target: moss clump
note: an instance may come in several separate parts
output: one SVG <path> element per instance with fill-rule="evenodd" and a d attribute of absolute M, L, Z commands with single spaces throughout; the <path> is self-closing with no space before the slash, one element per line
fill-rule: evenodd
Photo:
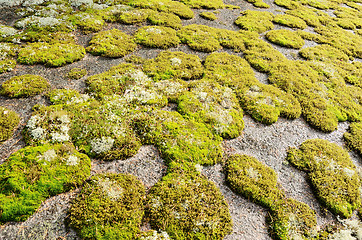
<path fill-rule="evenodd" d="M 273 169 L 266 166 L 257 160 L 256 158 L 245 155 L 236 155 L 228 157 L 226 168 L 226 181 L 235 192 L 268 209 L 269 211 L 269 220 L 272 236 L 276 239 L 288 240 L 289 239 L 302 239 L 310 237 L 316 225 L 315 213 L 305 204 L 291 199 L 286 198 L 284 192 L 277 187 L 277 177 Z"/>
<path fill-rule="evenodd" d="M 279 29 L 281 30 L 272 30 L 266 33 L 266 38 L 271 42 L 281 46 L 297 49 L 300 49 L 305 43 L 303 39 L 296 33 L 292 31 L 283 29 Z"/>
<path fill-rule="evenodd" d="M 225 48 L 229 48 L 233 50 L 235 51 L 233 52 L 244 52 L 246 49 L 245 42 L 250 41 L 258 41 L 259 37 L 259 34 L 255 32 L 247 31 L 243 30 L 237 31 L 239 32 L 223 29 L 218 29 L 218 40 L 221 46 Z"/>
<path fill-rule="evenodd" d="M 193 24 L 184 27 L 180 30 L 177 32 L 177 36 L 180 38 L 181 42 L 187 44 L 190 48 L 198 51 L 207 52 L 211 52 L 221 48 L 221 47 L 218 40 L 218 30 L 204 25 L 199 25 Z"/>
<path fill-rule="evenodd" d="M 360 122 L 356 123 L 352 123 L 349 128 L 348 130 L 343 136 L 346 142 L 349 147 L 357 152 L 361 155 L 362 155 L 362 123 Z"/>
<path fill-rule="evenodd" d="M 254 11 L 250 10 L 248 10 L 241 12 L 242 16 L 238 17 L 235 21 L 235 24 L 241 28 L 245 30 L 254 31 L 261 33 L 270 30 L 274 28 L 272 21 L 274 17 L 275 16 L 271 13 L 267 12 Z"/>
<path fill-rule="evenodd" d="M 60 144 L 52 145 L 46 144 L 46 145 L 35 147 L 26 147 L 12 154 L 6 162 L 0 166 L 0 183 L 1 187 L 0 196 L 0 222 L 17 221 L 24 221 L 38 209 L 42 201 L 51 196 L 68 191 L 80 184 L 89 176 L 91 161 L 87 156 L 76 151 L 73 145 L 69 144 Z"/>
<path fill-rule="evenodd" d="M 119 22 L 125 24 L 135 24 L 144 22 L 147 20 L 149 13 L 149 11 L 144 9 L 131 9 L 124 11 L 120 12 L 118 16 L 117 17 L 117 22 Z"/>
<path fill-rule="evenodd" d="M 0 41 L 0 74 L 1 74 L 7 71 L 11 71 L 15 68 L 16 64 L 16 62 L 17 61 L 13 60 L 16 56 L 18 51 L 18 47 L 16 45 L 9 43 L 1 43 Z M 1 32 L 0 34 L 0 39 L 1 37 Z"/>
<path fill-rule="evenodd" d="M 122 57 L 132 52 L 136 49 L 137 45 L 135 44 L 133 39 L 128 35 L 117 29 L 113 29 L 111 30 L 103 31 L 98 33 L 94 35 L 89 43 L 90 45 L 85 49 L 89 52 L 95 55 L 100 55 L 106 57 Z"/>
<path fill-rule="evenodd" d="M 152 11 L 148 16 L 148 20 L 151 24 L 156 25 L 174 28 L 175 29 L 179 29 L 182 27 L 182 23 L 180 18 L 176 15 L 172 13 L 168 13 L 162 12 Z"/>
<path fill-rule="evenodd" d="M 203 177 L 197 174 L 187 174 L 171 173 L 162 178 L 162 180 L 152 187 L 146 201 L 146 217 L 150 222 L 151 226 L 155 229 L 159 229 L 167 232 L 171 239 L 223 239 L 224 236 L 231 232 L 232 228 L 231 218 L 226 201 L 215 184 L 209 181 Z"/>
<path fill-rule="evenodd" d="M 284 7 L 291 10 L 293 9 L 297 9 L 302 7 L 302 5 L 298 2 L 294 0 L 274 0 L 274 3 L 279 6 L 282 7 Z"/>
<path fill-rule="evenodd" d="M 201 17 L 205 19 L 213 21 L 217 19 L 217 18 L 215 14 L 211 12 L 202 12 L 201 14 L 200 12 L 200 17 Z"/>
<path fill-rule="evenodd" d="M 200 58 L 196 55 L 188 54 L 181 52 L 174 52 L 164 51 L 160 53 L 156 58 L 145 61 L 143 68 L 146 74 L 147 74 L 155 80 L 169 79 L 174 78 L 178 78 L 188 80 L 201 78 L 203 71 L 203 67 Z"/>
<path fill-rule="evenodd" d="M 225 5 L 224 4 L 222 0 L 180 0 L 180 1 L 193 8 L 197 8 L 198 9 L 202 8 L 205 9 L 217 9 L 224 8 Z"/>
<path fill-rule="evenodd" d="M 31 16 L 24 18 L 17 21 L 14 25 L 16 28 L 21 29 L 28 31 L 32 31 L 36 32 L 40 31 L 51 32 L 56 32 L 61 31 L 66 32 L 70 32 L 75 29 L 74 28 L 73 24 L 65 20 L 61 19 L 62 18 L 58 16 L 52 17 L 54 16 L 39 17 L 41 16 Z"/>
<path fill-rule="evenodd" d="M 13 111 L 6 108 L 0 106 L 0 144 L 8 139 L 12 136 L 15 129 L 18 125 L 20 120 L 18 114 Z"/>
<path fill-rule="evenodd" d="M 178 98 L 178 111 L 182 114 L 189 116 L 199 122 L 203 122 L 216 134 L 224 138 L 235 138 L 241 135 L 241 133 L 244 127 L 244 123 L 242 119 L 243 115 L 236 96 L 230 88 L 220 86 L 218 83 L 207 80 L 200 80 L 198 81 L 194 81 L 189 84 L 190 90 L 191 91 L 184 94 Z"/>
<path fill-rule="evenodd" d="M 286 14 L 278 14 L 273 18 L 273 22 L 282 25 L 293 28 L 303 29 L 307 28 L 307 25 L 304 20 L 301 19 L 301 18 Z"/>
<path fill-rule="evenodd" d="M 343 61 L 347 62 L 349 59 L 347 55 L 343 52 L 327 44 L 321 44 L 323 45 L 319 45 L 302 49 L 299 53 L 302 57 L 308 60 L 325 61 Z"/>
<path fill-rule="evenodd" d="M 4 59 L 6 60 L 0 60 L 0 74 L 4 73 L 5 72 L 12 71 L 16 66 L 16 61 L 14 60 L 8 59 Z"/>
<path fill-rule="evenodd" d="M 105 22 L 101 16 L 94 14 L 83 12 L 78 12 L 72 15 L 71 15 L 69 19 L 83 31 L 83 33 L 87 34 L 91 32 L 97 32 L 101 30 L 105 24 Z"/>
<path fill-rule="evenodd" d="M 20 49 L 17 61 L 23 64 L 31 65 L 39 63 L 44 64 L 51 67 L 57 67 L 65 65 L 72 62 L 77 61 L 83 58 L 85 54 L 85 50 L 82 46 L 69 43 L 58 43 L 50 44 L 44 42 L 40 43 L 31 43 L 26 46 L 27 47 Z"/>
<path fill-rule="evenodd" d="M 13 77 L 3 83 L 0 92 L 3 95 L 5 95 L 12 98 L 33 96 L 41 93 L 45 91 L 50 85 L 43 77 L 37 75 L 33 75 L 27 74 L 25 75 L 24 75 Z"/>
<path fill-rule="evenodd" d="M 307 172 L 310 181 L 315 191 L 315 193 L 324 205 L 334 213 L 339 215 L 345 218 L 349 218 L 352 214 L 353 210 L 357 209 L 361 203 L 359 188 L 360 184 L 360 180 L 355 166 L 350 159 L 348 152 L 337 145 L 321 139 L 311 139 L 302 143 L 299 149 L 293 148 L 289 148 L 287 159 L 291 164 L 301 170 Z"/>
<path fill-rule="evenodd" d="M 138 29 L 134 36 L 136 42 L 143 45 L 147 47 L 155 48 L 159 48 L 166 49 L 172 47 L 176 47 L 180 42 L 179 38 L 176 35 L 176 31 L 173 29 L 168 27 L 156 26 L 146 26 L 139 29 Z"/>
<path fill-rule="evenodd" d="M 143 205 L 143 200 L 145 196 L 145 189 L 141 182 L 135 177 L 131 175 L 121 174 L 101 174 L 93 176 L 83 187 L 81 192 L 73 202 L 70 211 L 70 225 L 77 230 L 82 239 L 107 239 L 111 240 L 122 239 L 135 239 L 140 231 L 139 227 L 144 214 Z"/>
<path fill-rule="evenodd" d="M 285 13 L 293 16 L 298 17 L 304 20 L 308 26 L 315 27 L 317 27 L 323 24 L 327 24 L 327 23 L 332 21 L 331 17 L 328 14 L 316 9 L 305 7 L 295 9 L 286 11 Z"/>
<path fill-rule="evenodd" d="M 68 72 L 66 76 L 71 79 L 78 80 L 85 76 L 87 74 L 87 70 L 86 69 L 78 68 L 74 68 L 72 69 Z"/>

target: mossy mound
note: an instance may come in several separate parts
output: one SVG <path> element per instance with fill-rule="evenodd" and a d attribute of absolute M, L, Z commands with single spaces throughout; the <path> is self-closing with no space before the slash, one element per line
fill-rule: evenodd
<path fill-rule="evenodd" d="M 50 32 L 56 32 L 60 31 L 69 32 L 73 31 L 75 27 L 72 23 L 62 19 L 58 16 L 48 16 L 44 17 L 36 16 L 28 16 L 28 17 L 18 20 L 14 25 L 16 28 L 21 29 L 28 31 L 32 31 L 37 32 L 41 31 Z"/>
<path fill-rule="evenodd" d="M 146 26 L 139 29 L 138 29 L 134 36 L 136 42 L 147 47 L 155 48 L 159 48 L 166 49 L 172 47 L 176 47 L 180 42 L 179 38 L 177 37 L 176 32 L 174 29 L 168 27 L 156 26 Z"/>
<path fill-rule="evenodd" d="M 307 25 L 305 21 L 301 19 L 301 18 L 286 14 L 279 14 L 275 16 L 272 21 L 275 23 L 279 23 L 278 24 L 293 28 L 303 29 L 307 28 Z"/>
<path fill-rule="evenodd" d="M 270 30 L 274 28 L 272 21 L 274 17 L 273 13 L 266 12 L 247 10 L 240 13 L 243 15 L 239 17 L 235 20 L 235 24 L 241 28 L 245 30 L 254 31 L 261 33 Z"/>
<path fill-rule="evenodd" d="M 15 41 L 13 42 L 18 42 L 19 38 L 18 40 L 19 33 L 20 31 L 12 27 L 1 24 L 0 25 L 0 41 L 3 42 L 10 42 Z"/>
<path fill-rule="evenodd" d="M 182 28 L 182 29 L 177 32 L 177 36 L 180 38 L 181 42 L 187 44 L 190 48 L 198 51 L 207 52 L 212 52 L 217 50 L 221 48 L 220 44 L 218 40 L 218 30 L 214 28 L 203 25 L 200 25 L 192 24 Z"/>
<path fill-rule="evenodd" d="M 12 71 L 16 66 L 16 61 L 11 59 L 6 59 L 4 60 L 0 60 L 0 74 L 3 74 L 1 73 Z"/>
<path fill-rule="evenodd" d="M 214 13 L 210 12 L 203 12 L 199 14 L 200 16 L 201 17 L 207 20 L 209 20 L 213 21 L 217 19 L 216 15 Z"/>
<path fill-rule="evenodd" d="M 18 125 L 20 120 L 18 114 L 11 110 L 0 106 L 0 144 L 8 139 L 12 136 L 15 129 Z"/>
<path fill-rule="evenodd" d="M 345 218 L 349 218 L 352 214 L 353 210 L 357 209 L 361 205 L 360 192 L 359 193 L 360 180 L 355 166 L 350 159 L 348 152 L 337 145 L 321 139 L 311 139 L 302 143 L 299 149 L 295 148 L 289 148 L 288 153 L 287 160 L 294 166 L 303 171 L 307 172 L 309 181 L 311 182 L 317 196 L 325 206 L 335 214 L 337 214 Z"/>
<path fill-rule="evenodd" d="M 347 62 L 349 59 L 347 55 L 343 52 L 327 44 L 321 44 L 323 45 L 319 45 L 302 49 L 299 53 L 302 57 L 308 60 L 325 61 L 343 61 Z"/>
<path fill-rule="evenodd" d="M 182 27 L 182 23 L 180 18 L 176 15 L 172 13 L 168 13 L 162 12 L 152 11 L 148 16 L 148 21 L 153 25 L 157 25 L 161 26 L 170 27 L 174 29 L 179 29 Z"/>
<path fill-rule="evenodd" d="M 245 155 L 234 155 L 227 158 L 226 173 L 226 180 L 232 190 L 269 210 L 268 221 L 270 224 L 270 229 L 272 236 L 276 239 L 288 240 L 289 239 L 308 239 L 316 225 L 315 213 L 305 204 L 289 198 L 286 198 L 284 192 L 277 187 L 277 176 L 273 169 L 266 166 L 253 157 Z"/>
<path fill-rule="evenodd" d="M 178 78 L 186 80 L 197 79 L 202 77 L 203 71 L 203 67 L 200 58 L 196 55 L 188 54 L 181 52 L 174 52 L 164 51 L 159 53 L 157 57 L 153 59 L 147 60 L 143 65 L 143 69 L 145 72 L 147 74 L 155 80 L 169 79 L 174 78 Z"/>
<path fill-rule="evenodd" d="M 348 130 L 343 136 L 346 142 L 349 147 L 357 152 L 361 155 L 362 155 L 362 122 L 357 122 L 359 123 L 352 123 L 349 128 Z"/>
<path fill-rule="evenodd" d="M 71 21 L 86 34 L 92 32 L 97 32 L 101 30 L 105 24 L 105 22 L 101 16 L 94 14 L 83 12 L 78 12 L 70 16 L 69 20 Z"/>
<path fill-rule="evenodd" d="M 95 55 L 100 55 L 106 57 L 122 57 L 132 52 L 136 49 L 137 45 L 135 44 L 133 38 L 128 35 L 117 29 L 113 29 L 111 30 L 103 31 L 98 33 L 93 36 L 89 43 L 89 45 L 86 49 L 87 51 Z"/>
<path fill-rule="evenodd" d="M 230 88 L 220 86 L 218 83 L 206 80 L 200 80 L 198 81 L 194 81 L 189 84 L 190 91 L 182 95 L 178 98 L 178 110 L 181 114 L 189 116 L 199 122 L 203 122 L 216 134 L 224 138 L 235 138 L 241 135 L 241 133 L 244 127 L 244 123 L 242 119 L 243 115 L 236 96 Z"/>
<path fill-rule="evenodd" d="M 323 24 L 327 24 L 332 21 L 332 16 L 331 18 L 328 14 L 316 9 L 311 8 L 307 7 L 300 7 L 295 9 L 286 11 L 285 14 L 291 15 L 297 17 L 298 17 L 305 21 L 308 26 L 315 27 L 321 26 Z"/>
<path fill-rule="evenodd" d="M 62 66 L 79 60 L 83 58 L 85 54 L 85 50 L 82 46 L 74 44 L 68 43 L 58 43 L 50 44 L 43 42 L 41 43 L 32 43 L 28 44 L 25 48 L 20 49 L 17 61 L 20 63 L 30 65 L 36 64 L 38 63 L 45 64 L 45 66 L 56 67 Z"/>
<path fill-rule="evenodd" d="M 66 76 L 70 79 L 78 80 L 85 76 L 87 74 L 87 70 L 82 68 L 74 68 L 72 69 L 68 72 Z"/>
<path fill-rule="evenodd" d="M 16 64 L 15 57 L 17 56 L 18 48 L 16 45 L 9 43 L 1 43 L 0 41 L 0 74 L 5 73 L 3 72 L 11 71 L 15 68 Z M 1 37 L 1 31 L 0 33 L 0 39 Z M 0 32 L 1 30 L 1 25 L 0 27 Z"/>
<path fill-rule="evenodd" d="M 294 0 L 274 0 L 274 4 L 278 5 L 278 6 L 286 8 L 291 10 L 294 9 L 300 8 L 302 7 L 300 3 Z"/>
<path fill-rule="evenodd" d="M 135 177 L 131 175 L 121 174 L 101 174 L 93 176 L 90 180 L 86 182 L 77 198 L 74 200 L 70 209 L 70 225 L 78 231 L 79 235 L 82 239 L 107 239 L 111 240 L 122 239 L 135 239 L 140 231 L 139 227 L 144 214 L 143 205 L 143 200 L 145 196 L 145 190 L 143 184 Z"/>
<path fill-rule="evenodd" d="M 150 222 L 151 226 L 155 229 L 159 229 L 167 232 L 171 239 L 223 239 L 224 236 L 231 232 L 232 228 L 231 218 L 227 204 L 219 189 L 214 184 L 198 174 L 187 174 L 169 173 L 159 182 L 152 187 L 146 201 L 146 217 Z"/>
<path fill-rule="evenodd" d="M 278 45 L 290 48 L 299 49 L 305 44 L 304 40 L 296 33 L 292 31 L 283 29 L 279 29 L 281 30 L 272 30 L 266 33 L 266 37 L 269 41 Z"/>
<path fill-rule="evenodd" d="M 246 50 L 245 43 L 247 41 L 257 41 L 259 38 L 259 34 L 256 32 L 242 30 L 238 31 L 239 32 L 223 29 L 218 29 L 218 40 L 221 46 L 232 49 L 235 52 L 242 52 Z"/>
<path fill-rule="evenodd" d="M 38 209 L 42 201 L 51 196 L 68 191 L 80 184 L 89 176 L 91 161 L 87 156 L 76 151 L 73 145 L 69 144 L 61 144 L 51 145 L 47 144 L 42 146 L 32 147 L 28 146 L 12 154 L 7 161 L 0 166 L 0 182 L 1 186 L 0 197 L 0 222 L 17 221 L 24 221 Z"/>
<path fill-rule="evenodd" d="M 26 97 L 33 96 L 39 94 L 40 94 L 46 90 L 50 85 L 47 81 L 47 80 L 40 76 L 36 75 L 35 75 L 25 74 L 27 75 L 16 76 L 11 78 L 3 83 L 1 88 L 0 90 L 0 94 L 5 95 L 12 98 Z"/>
<path fill-rule="evenodd" d="M 180 0 L 180 1 L 193 8 L 194 8 L 201 9 L 199 8 L 208 9 L 217 9 L 224 8 L 225 6 L 222 0 Z"/>
<path fill-rule="evenodd" d="M 124 24 L 136 24 L 144 22 L 147 20 L 149 13 L 149 11 L 144 9 L 128 9 L 130 10 L 122 11 L 120 12 L 116 19 L 118 20 L 116 21 Z"/>

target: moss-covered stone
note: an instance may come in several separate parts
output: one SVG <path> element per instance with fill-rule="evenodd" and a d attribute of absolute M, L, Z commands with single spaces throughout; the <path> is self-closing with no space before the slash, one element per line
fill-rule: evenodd
<path fill-rule="evenodd" d="M 78 80 L 85 76 L 87 74 L 87 70 L 82 68 L 74 68 L 72 69 L 68 72 L 66 76 L 70 79 Z"/>
<path fill-rule="evenodd" d="M 172 13 L 162 12 L 152 11 L 148 16 L 148 20 L 151 24 L 156 25 L 170 27 L 175 29 L 179 29 L 182 27 L 182 23 L 180 18 L 176 15 Z"/>
<path fill-rule="evenodd" d="M 349 218 L 352 214 L 353 210 L 357 209 L 361 204 L 360 194 L 359 190 L 360 184 L 360 179 L 355 166 L 352 162 L 348 154 L 348 152 L 337 145 L 321 139 L 311 139 L 302 143 L 299 149 L 295 148 L 289 148 L 288 153 L 287 160 L 294 166 L 301 170 L 307 172 L 308 176 L 317 196 L 325 206 L 333 212 L 345 218 Z"/>
<path fill-rule="evenodd" d="M 17 127 L 19 123 L 20 120 L 18 114 L 15 112 L 11 110 L 0 106 L 0 144 L 8 139 L 12 136 L 14 131 Z"/>
<path fill-rule="evenodd" d="M 199 14 L 200 16 L 201 17 L 205 19 L 213 21 L 217 19 L 216 15 L 214 13 L 210 12 L 203 12 Z"/>
<path fill-rule="evenodd" d="M 17 221 L 24 221 L 38 209 L 42 201 L 51 196 L 68 191 L 80 184 L 89 176 L 91 161 L 87 156 L 76 151 L 72 144 L 61 144 L 51 145 L 47 144 L 42 146 L 32 147 L 28 146 L 12 154 L 4 164 L 0 165 L 0 182 L 1 186 L 0 197 L 0 222 Z"/>
<path fill-rule="evenodd" d="M 198 81 L 194 81 L 189 84 L 190 92 L 188 92 L 178 98 L 178 110 L 181 114 L 189 116 L 199 122 L 203 122 L 216 134 L 224 138 L 235 138 L 241 135 L 241 133 L 244 127 L 244 124 L 242 119 L 243 115 L 236 96 L 230 88 L 221 86 L 215 82 L 207 80 L 200 80 Z"/>
<path fill-rule="evenodd" d="M 100 55 L 106 57 L 122 57 L 132 52 L 136 49 L 137 45 L 135 44 L 133 38 L 128 35 L 117 29 L 113 29 L 111 30 L 103 31 L 98 33 L 93 36 L 89 43 L 89 46 L 85 49 L 89 52 L 96 55 Z"/>
<path fill-rule="evenodd" d="M 101 174 L 93 176 L 83 187 L 81 192 L 78 196 L 72 203 L 69 219 L 70 225 L 78 231 L 79 235 L 82 239 L 107 239 L 111 240 L 122 239 L 135 239 L 140 231 L 139 227 L 144 214 L 143 205 L 143 200 L 145 196 L 145 190 L 143 184 L 135 177 L 131 175 L 121 174 Z"/>
<path fill-rule="evenodd" d="M 242 16 L 238 17 L 235 21 L 235 24 L 241 28 L 245 30 L 254 31 L 261 33 L 270 30 L 274 28 L 272 21 L 274 17 L 273 13 L 257 11 L 249 10 L 248 10 L 241 12 Z"/>
<path fill-rule="evenodd" d="M 203 25 L 200 25 L 192 24 L 182 28 L 182 29 L 177 32 L 177 36 L 180 38 L 181 42 L 187 44 L 190 48 L 198 51 L 207 52 L 211 52 L 217 50 L 221 48 L 220 44 L 218 40 L 218 33 L 217 29 Z"/>
<path fill-rule="evenodd" d="M 41 93 L 45 91 L 50 85 L 47 81 L 47 80 L 40 76 L 36 75 L 35 75 L 25 74 L 27 75 L 16 76 L 11 78 L 3 83 L 0 92 L 0 94 L 5 95 L 9 97 L 15 98 L 20 97 L 27 97 L 36 95 Z"/>
<path fill-rule="evenodd" d="M 137 30 L 137 31 L 134 36 L 136 42 L 147 47 L 155 48 L 159 48 L 166 49 L 172 47 L 176 47 L 180 42 L 179 38 L 176 35 L 176 31 L 173 29 L 168 27 L 156 26 L 146 26 Z"/>
<path fill-rule="evenodd" d="M 303 29 L 307 28 L 307 25 L 304 20 L 301 19 L 297 17 L 291 16 L 293 15 L 283 14 L 278 14 L 273 18 L 273 22 L 282 25 L 293 28 Z"/>
<path fill-rule="evenodd" d="M 157 57 L 153 59 L 147 60 L 143 65 L 143 69 L 145 72 L 147 74 L 155 80 L 169 79 L 174 78 L 178 78 L 188 80 L 201 78 L 203 73 L 203 67 L 200 58 L 196 55 L 188 54 L 181 52 L 176 52 L 164 51 L 159 53 Z"/>
<path fill-rule="evenodd" d="M 319 45 L 302 49 L 299 53 L 302 57 L 308 60 L 325 61 L 345 61 L 345 62 L 349 60 L 348 56 L 343 52 L 327 44 L 321 44 L 323 45 Z"/>
<path fill-rule="evenodd" d="M 83 58 L 85 54 L 85 50 L 82 46 L 68 43 L 59 43 L 49 44 L 44 42 L 42 43 L 32 43 L 28 44 L 25 48 L 20 49 L 17 61 L 23 64 L 31 65 L 39 63 L 44 64 L 51 67 L 57 67 L 65 65 L 72 62 L 77 61 Z"/>
<path fill-rule="evenodd" d="M 346 142 L 349 147 L 357 152 L 361 155 L 362 155 L 362 122 L 357 122 L 359 123 L 352 123 L 349 128 L 348 130 L 343 136 Z"/>
<path fill-rule="evenodd" d="M 231 219 L 227 203 L 215 184 L 209 181 L 204 177 L 197 174 L 171 173 L 162 178 L 162 180 L 152 187 L 146 201 L 146 217 L 150 222 L 151 226 L 155 229 L 159 229 L 167 232 L 171 239 L 223 239 L 224 236 L 231 232 L 232 226 Z"/>
<path fill-rule="evenodd" d="M 281 30 L 272 30 L 266 33 L 266 38 L 271 42 L 281 46 L 297 49 L 300 49 L 305 43 L 303 39 L 296 33 L 292 31 L 284 29 L 279 29 Z"/>

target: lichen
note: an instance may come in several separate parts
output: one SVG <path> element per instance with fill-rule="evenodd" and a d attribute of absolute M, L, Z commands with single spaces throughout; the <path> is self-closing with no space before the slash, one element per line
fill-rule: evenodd
<path fill-rule="evenodd" d="M 168 27 L 158 26 L 146 26 L 139 29 L 138 29 L 134 36 L 136 42 L 147 47 L 155 48 L 159 48 L 166 49 L 172 47 L 176 47 L 180 42 L 179 38 L 176 35 L 176 31 L 173 29 Z"/>
<path fill-rule="evenodd" d="M 0 144 L 12 137 L 14 131 L 17 127 L 19 123 L 20 119 L 19 120 L 19 115 L 15 112 L 7 108 L 3 107 L 0 106 Z"/>
<path fill-rule="evenodd" d="M 46 90 L 50 85 L 47 81 L 47 80 L 40 76 L 36 75 L 27 74 L 25 75 L 24 75 L 13 77 L 3 83 L 1 88 L 0 90 L 0 94 L 5 95 L 12 98 L 26 97 L 33 96 L 39 94 L 40 94 Z"/>

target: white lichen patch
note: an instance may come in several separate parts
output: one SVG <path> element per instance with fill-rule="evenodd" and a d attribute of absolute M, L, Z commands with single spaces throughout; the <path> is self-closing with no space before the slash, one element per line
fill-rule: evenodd
<path fill-rule="evenodd" d="M 176 57 L 172 58 L 170 60 L 172 66 L 179 66 L 182 62 L 182 60 Z"/>
<path fill-rule="evenodd" d="M 352 178 L 355 173 L 356 173 L 353 169 L 347 168 L 343 168 L 343 170 L 344 174 L 351 178 Z"/>
<path fill-rule="evenodd" d="M 248 177 L 254 179 L 252 180 L 258 181 L 260 179 L 261 175 L 258 171 L 258 170 L 251 167 L 250 166 L 247 170 L 246 168 L 246 173 Z"/>
<path fill-rule="evenodd" d="M 145 237 L 141 237 L 140 240 L 170 240 L 170 238 L 168 234 L 166 233 L 168 232 L 163 231 L 159 233 L 157 231 L 153 231 L 152 235 Z"/>
<path fill-rule="evenodd" d="M 108 178 L 103 178 L 105 179 L 100 179 L 98 180 L 98 184 L 101 188 L 101 189 L 105 196 L 107 196 L 110 200 L 115 201 L 117 201 L 122 195 L 124 191 L 123 189 L 117 182 L 113 181 Z"/>
<path fill-rule="evenodd" d="M 65 159 L 66 165 L 71 166 L 73 166 L 78 165 L 80 161 L 78 157 L 74 155 L 71 155 L 69 156 Z"/>
<path fill-rule="evenodd" d="M 203 166 L 199 164 L 196 164 L 195 166 L 196 172 L 197 170 L 200 174 L 202 172 L 203 168 Z"/>
<path fill-rule="evenodd" d="M 57 159 L 57 155 L 55 150 L 54 149 L 51 149 L 47 150 L 47 151 L 43 153 L 43 155 L 38 156 L 39 161 L 40 160 L 43 160 L 47 162 L 49 162 L 55 159 L 56 157 Z"/>
<path fill-rule="evenodd" d="M 155 88 L 159 91 L 160 91 L 169 96 L 172 96 L 183 92 L 187 90 L 187 88 L 180 83 L 175 81 L 169 80 L 164 80 L 155 83 Z"/>
<path fill-rule="evenodd" d="M 79 7 L 83 5 L 84 6 L 88 7 L 93 5 L 93 0 L 70 0 L 70 2 L 71 6 L 79 8 L 77 7 Z"/>
<path fill-rule="evenodd" d="M 14 36 L 15 34 L 19 33 L 19 31 L 12 27 L 7 26 L 0 24 L 0 36 L 6 38 L 4 37 Z"/>
<path fill-rule="evenodd" d="M 113 138 L 109 137 L 103 137 L 101 138 L 97 138 L 93 139 L 90 143 L 93 152 L 95 152 L 96 154 L 100 154 L 109 151 L 113 146 L 115 140 Z"/>
<path fill-rule="evenodd" d="M 150 27 L 151 28 L 147 28 L 145 31 L 149 33 L 161 34 L 162 32 L 162 30 L 158 28 Z"/>

